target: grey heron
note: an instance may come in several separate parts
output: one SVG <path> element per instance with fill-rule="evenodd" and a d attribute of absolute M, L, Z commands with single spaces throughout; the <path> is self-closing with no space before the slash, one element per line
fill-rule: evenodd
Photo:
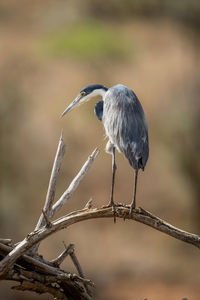
<path fill-rule="evenodd" d="M 135 171 L 135 178 L 133 198 L 130 207 L 130 215 L 136 207 L 136 195 L 138 172 L 139 169 L 144 170 L 148 159 L 149 153 L 148 128 L 146 118 L 141 103 L 133 91 L 127 87 L 121 84 L 116 85 L 108 89 L 105 86 L 96 84 L 87 86 L 81 90 L 75 99 L 65 110 L 62 114 L 63 116 L 77 106 L 89 100 L 95 96 L 101 96 L 103 100 L 96 103 L 95 108 L 95 113 L 98 119 L 103 122 L 106 134 L 108 136 L 109 140 L 106 146 L 106 151 L 112 154 L 112 182 L 110 200 L 108 206 L 112 206 L 114 213 L 114 220 L 115 218 L 115 204 L 113 198 L 116 168 L 115 155 L 115 149 L 124 154 L 131 166 Z"/>

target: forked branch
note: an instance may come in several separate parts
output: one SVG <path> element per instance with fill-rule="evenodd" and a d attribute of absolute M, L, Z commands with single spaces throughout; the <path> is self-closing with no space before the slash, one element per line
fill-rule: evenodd
<path fill-rule="evenodd" d="M 100 218 L 113 218 L 113 213 L 112 208 L 96 208 L 92 209 L 85 209 L 73 212 L 67 215 L 52 222 L 52 227 L 43 227 L 37 231 L 33 232 L 29 235 L 10 252 L 9 256 L 6 256 L 1 262 L 0 277 L 7 271 L 9 267 L 13 265 L 19 257 L 32 247 L 35 244 L 43 240 L 49 236 L 54 233 L 70 226 L 76 223 L 86 220 Z M 168 235 L 185 242 L 193 245 L 200 248 L 200 236 L 195 234 L 190 233 L 177 228 L 143 209 L 134 211 L 131 217 L 129 213 L 129 208 L 128 208 L 121 205 L 117 207 L 116 213 L 116 217 L 125 219 L 132 220 L 142 223 Z"/>
<path fill-rule="evenodd" d="M 31 247 L 24 247 L 27 249 L 22 251 L 25 255 L 17 255 L 17 259 L 13 258 L 20 248 L 22 247 L 23 241 L 13 246 L 11 239 L 0 239 L 0 260 L 1 279 L 13 280 L 21 282 L 20 286 L 15 287 L 15 289 L 22 290 L 28 290 L 35 291 L 40 293 L 47 292 L 60 299 L 91 299 L 91 293 L 87 285 L 92 285 L 91 281 L 85 278 L 77 258 L 71 246 L 67 249 L 56 259 L 52 262 L 45 261 L 42 257 L 37 254 L 40 241 L 33 243 Z M 53 205 L 55 195 L 57 179 L 65 151 L 65 144 L 61 134 L 56 153 L 50 178 L 46 199 L 42 211 L 42 213 L 38 221 L 34 232 L 29 234 L 25 240 L 29 240 L 40 228 L 48 228 L 52 227 L 52 223 L 51 219 L 54 215 L 66 202 L 77 188 L 79 184 L 89 170 L 99 152 L 96 148 L 83 166 L 77 175 L 63 194 Z M 60 267 L 61 262 L 66 258 L 68 253 L 71 258 L 78 272 L 78 275 L 63 271 Z M 12 257 L 12 262 L 5 265 L 8 257 Z M 40 275 L 36 272 L 39 271 Z M 52 286 L 53 283 L 56 286 Z"/>
<path fill-rule="evenodd" d="M 79 262 L 74 252 L 74 245 L 70 244 L 57 258 L 49 262 L 43 259 L 37 252 L 40 242 L 49 236 L 76 223 L 91 219 L 104 218 L 113 218 L 113 213 L 112 208 L 108 207 L 104 208 L 92 208 L 92 197 L 83 209 L 75 211 L 53 221 L 52 218 L 59 209 L 61 209 L 77 188 L 79 184 L 89 170 L 92 164 L 99 153 L 98 148 L 94 150 L 71 183 L 58 200 L 53 204 L 54 200 L 57 180 L 61 164 L 65 150 L 65 146 L 61 134 L 51 174 L 46 200 L 36 227 L 34 231 L 28 234 L 22 241 L 13 246 L 11 239 L 0 239 L 0 279 L 14 280 L 20 282 L 20 285 L 14 288 L 20 290 L 28 290 L 35 291 L 40 293 L 47 292 L 59 299 L 84 299 L 88 300 L 92 299 L 91 292 L 87 286 L 93 284 L 90 280 L 85 278 Z M 200 249 L 200 236 L 195 234 L 184 231 L 170 224 L 142 208 L 135 209 L 130 216 L 130 207 L 121 204 L 116 207 L 115 217 L 125 219 L 142 223 L 179 240 L 193 245 Z M 76 268 L 78 274 L 73 274 L 62 270 L 60 266 L 63 261 L 69 254 Z"/>

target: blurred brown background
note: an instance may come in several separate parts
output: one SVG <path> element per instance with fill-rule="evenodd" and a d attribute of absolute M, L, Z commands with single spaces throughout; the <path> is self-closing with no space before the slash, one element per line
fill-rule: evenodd
<path fill-rule="evenodd" d="M 150 144 L 150 155 L 145 172 L 140 172 L 137 198 L 138 204 L 180 228 L 198 233 L 200 229 L 199 217 L 200 213 L 200 159 L 199 155 L 200 93 L 199 79 L 200 73 L 200 40 L 199 36 L 200 22 L 200 2 L 194 0 L 172 1 L 144 0 L 140 1 L 120 0 L 51 1 L 1 0 L 0 5 L 0 163 L 0 235 L 19 241 L 34 228 L 43 206 L 51 168 L 61 130 L 64 129 L 64 139 L 67 145 L 57 188 L 57 198 L 64 191 L 94 148 L 98 146 L 101 151 L 93 166 L 65 208 L 62 213 L 83 207 L 90 197 L 94 197 L 94 205 L 99 206 L 107 203 L 109 199 L 111 180 L 111 157 L 104 152 L 105 143 L 103 126 L 93 114 L 95 100 L 85 104 L 62 119 L 59 118 L 60 114 L 73 99 L 81 88 L 88 84 L 99 83 L 109 87 L 118 83 L 122 83 L 133 89 L 142 103 L 148 120 Z M 135 222 L 118 220 L 115 226 L 112 219 L 84 222 L 51 237 L 41 244 L 40 252 L 48 259 L 55 258 L 63 249 L 62 241 L 75 243 L 78 257 L 87 276 L 96 282 L 96 299 L 120 299 L 177 300 L 187 296 L 189 300 L 200 299 L 199 251 L 192 246 L 180 242 Z M 117 154 L 117 171 L 115 201 L 130 203 L 133 185 L 133 171 L 124 157 Z M 39 296 L 28 293 L 13 292 L 9 289 L 12 284 L 0 282 L 1 299 L 38 299 Z M 66 260 L 64 267 L 69 270 L 74 270 L 71 262 Z M 39 299 L 50 299 L 49 295 L 42 295 Z"/>

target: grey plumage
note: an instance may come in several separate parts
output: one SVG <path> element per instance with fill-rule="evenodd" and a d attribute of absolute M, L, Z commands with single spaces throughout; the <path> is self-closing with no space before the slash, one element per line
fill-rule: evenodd
<path fill-rule="evenodd" d="M 130 164 L 135 171 L 135 177 L 134 196 L 130 208 L 130 214 L 136 206 L 136 192 L 138 172 L 139 169 L 144 170 L 148 159 L 149 153 L 148 128 L 146 118 L 141 104 L 134 92 L 130 89 L 122 84 L 118 84 L 108 89 L 102 85 L 90 85 L 82 89 L 77 97 L 66 109 L 63 113 L 62 116 L 64 115 L 76 106 L 88 100 L 94 96 L 100 95 L 104 99 L 96 103 L 94 111 L 98 119 L 103 122 L 106 134 L 108 136 L 109 140 L 106 147 L 106 151 L 112 154 L 112 184 L 111 195 L 109 205 L 113 207 L 114 213 L 114 221 L 115 219 L 115 204 L 113 198 L 114 187 L 116 167 L 115 158 L 115 148 L 120 152 L 122 152 L 128 160 Z"/>
<path fill-rule="evenodd" d="M 103 115 L 102 119 L 105 129 L 106 133 L 109 138 L 110 142 L 121 152 L 126 156 L 129 161 L 130 165 L 136 170 L 140 168 L 144 170 L 146 163 L 148 159 L 149 152 L 148 139 L 148 132 L 147 123 L 143 109 L 137 97 L 134 92 L 130 89 L 122 85 L 117 85 L 110 88 L 106 94 L 104 98 Z"/>

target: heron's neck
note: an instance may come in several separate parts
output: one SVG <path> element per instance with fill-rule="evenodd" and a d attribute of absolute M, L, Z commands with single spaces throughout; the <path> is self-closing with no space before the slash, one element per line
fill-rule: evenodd
<path fill-rule="evenodd" d="M 101 96 L 103 99 L 105 95 L 107 91 L 108 90 L 101 88 L 103 89 L 98 89 L 94 90 L 91 94 L 92 97 L 99 96 Z"/>

